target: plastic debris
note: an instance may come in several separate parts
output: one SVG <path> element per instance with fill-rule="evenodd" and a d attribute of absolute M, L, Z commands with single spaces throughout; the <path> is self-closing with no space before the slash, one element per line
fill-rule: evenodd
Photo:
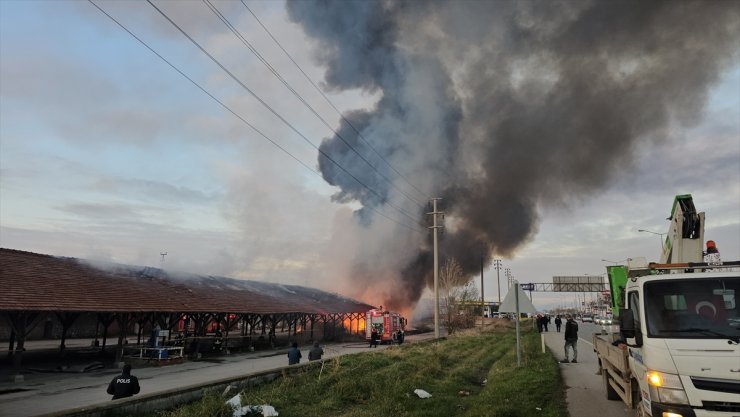
<path fill-rule="evenodd" d="M 470 394 L 470 392 L 469 391 L 461 390 L 458 393 L 458 395 L 463 396 L 469 396 Z"/>
<path fill-rule="evenodd" d="M 487 382 L 487 379 L 484 379 L 481 384 L 482 386 L 486 386 Z"/>
<path fill-rule="evenodd" d="M 536 410 L 541 411 L 542 411 L 542 408 L 538 407 L 536 407 Z"/>
<path fill-rule="evenodd" d="M 241 417 L 246 415 L 250 413 L 261 413 L 263 417 L 276 417 L 280 415 L 273 406 L 267 405 L 251 405 L 241 406 L 241 396 L 238 394 L 225 402 L 232 407 L 233 411 L 232 417 Z"/>
<path fill-rule="evenodd" d="M 261 413 L 263 417 L 274 417 L 278 416 L 278 412 L 272 406 L 268 405 L 262 405 L 256 406 L 249 405 L 241 407 L 240 409 L 234 411 L 233 417 L 241 417 L 247 415 L 251 413 Z"/>
<path fill-rule="evenodd" d="M 415 389 L 414 392 L 418 397 L 423 399 L 426 398 L 430 398 L 432 395 L 426 391 L 421 389 Z"/>
<path fill-rule="evenodd" d="M 241 398 L 240 394 L 237 394 L 226 402 L 226 404 L 230 405 L 233 409 L 241 408 Z"/>

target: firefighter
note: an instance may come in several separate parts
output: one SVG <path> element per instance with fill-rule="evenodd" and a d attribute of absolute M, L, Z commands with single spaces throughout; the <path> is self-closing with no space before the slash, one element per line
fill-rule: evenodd
<path fill-rule="evenodd" d="M 403 332 L 399 329 L 396 333 L 396 340 L 399 345 L 401 345 L 402 344 L 404 340 L 404 336 Z"/>
<path fill-rule="evenodd" d="M 213 344 L 213 350 L 217 352 L 221 352 L 223 347 L 223 343 L 222 332 L 220 328 L 221 327 L 217 328 L 216 327 L 214 338 L 215 338 Z"/>
<path fill-rule="evenodd" d="M 373 328 L 371 332 L 371 336 L 370 345 L 371 348 L 374 347 L 376 348 L 378 344 L 379 336 L 378 332 L 376 328 Z"/>

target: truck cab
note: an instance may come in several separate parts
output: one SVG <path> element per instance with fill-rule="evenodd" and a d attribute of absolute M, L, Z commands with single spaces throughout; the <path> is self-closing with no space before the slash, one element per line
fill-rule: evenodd
<path fill-rule="evenodd" d="M 696 211 L 690 194 L 676 196 L 669 218 L 670 224 L 659 263 L 649 263 L 643 258 L 628 258 L 628 265 L 607 266 L 613 311 L 618 314 L 620 334 L 603 335 L 595 334 L 593 338 L 608 399 L 620 399 L 636 410 L 637 417 L 739 417 L 740 413 L 740 276 L 738 261 L 722 262 L 718 255 L 708 260 L 702 250 L 705 213 Z"/>
<path fill-rule="evenodd" d="M 643 276 L 629 279 L 625 289 L 625 309 L 620 311 L 620 324 L 627 343 L 630 373 L 639 387 L 639 395 L 646 414 L 659 417 L 734 416 L 740 415 L 740 314 L 738 303 L 740 292 L 740 275 L 736 272 L 696 272 L 688 273 Z"/>

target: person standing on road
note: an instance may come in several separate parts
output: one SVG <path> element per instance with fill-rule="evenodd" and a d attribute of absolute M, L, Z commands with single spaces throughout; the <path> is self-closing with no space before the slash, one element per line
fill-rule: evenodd
<path fill-rule="evenodd" d="M 131 375 L 131 364 L 125 364 L 122 369 L 122 373 L 114 378 L 110 383 L 107 389 L 108 394 L 113 395 L 112 400 L 116 399 L 130 397 L 140 392 L 140 388 L 137 377 Z"/>
<path fill-rule="evenodd" d="M 308 355 L 309 361 L 311 361 L 320 360 L 324 352 L 322 348 L 320 346 L 318 341 L 315 341 L 312 348 L 309 352 L 309 357 Z"/>
<path fill-rule="evenodd" d="M 297 342 L 293 342 L 291 347 L 288 352 L 289 365 L 293 365 L 299 363 L 302 356 L 300 351 L 298 348 L 298 344 Z"/>
<path fill-rule="evenodd" d="M 555 323 L 557 332 L 560 332 L 561 328 L 562 320 L 559 315 L 557 315 L 554 321 Z"/>
<path fill-rule="evenodd" d="M 564 335 L 565 340 L 564 349 L 565 356 L 561 363 L 568 363 L 568 346 L 572 347 L 573 353 L 573 358 L 572 363 L 577 363 L 577 350 L 578 330 L 578 326 L 577 324 L 570 314 L 566 314 L 566 321 Z"/>
<path fill-rule="evenodd" d="M 377 329 L 375 328 L 373 328 L 371 332 L 371 333 L 370 347 L 374 347 L 376 348 L 378 344 L 379 335 Z"/>

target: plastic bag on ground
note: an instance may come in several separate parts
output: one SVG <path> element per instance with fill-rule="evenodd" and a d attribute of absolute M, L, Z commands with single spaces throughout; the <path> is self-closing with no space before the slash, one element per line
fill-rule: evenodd
<path fill-rule="evenodd" d="M 414 392 L 419 398 L 430 398 L 432 395 L 426 391 L 421 389 L 415 389 Z"/>
<path fill-rule="evenodd" d="M 241 399 L 240 394 L 237 394 L 226 402 L 226 404 L 230 405 L 234 410 L 241 408 Z"/>
<path fill-rule="evenodd" d="M 256 412 L 261 413 L 265 417 L 276 417 L 279 415 L 273 406 L 267 405 L 263 405 L 255 406 L 251 405 L 241 406 L 241 398 L 240 394 L 238 394 L 225 402 L 232 407 L 233 411 L 232 417 L 241 417 L 249 413 Z"/>

